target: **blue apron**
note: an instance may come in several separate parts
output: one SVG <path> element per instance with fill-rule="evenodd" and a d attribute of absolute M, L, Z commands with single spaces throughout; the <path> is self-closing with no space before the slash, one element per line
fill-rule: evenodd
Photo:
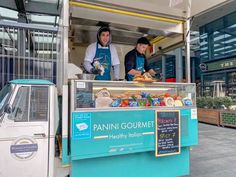
<path fill-rule="evenodd" d="M 96 51 L 95 58 L 102 58 L 98 60 L 100 63 L 104 68 L 104 74 L 102 76 L 98 74 L 97 76 L 96 74 L 95 80 L 111 80 L 110 72 L 111 68 L 111 56 L 110 47 L 108 44 L 108 48 L 98 48 L 98 42 L 96 45 Z"/>
<path fill-rule="evenodd" d="M 136 66 L 135 70 L 141 71 L 141 74 L 144 70 L 144 64 L 145 60 L 143 56 L 142 55 L 138 56 L 136 52 Z M 133 81 L 134 77 L 133 75 L 128 74 L 128 81 Z"/>

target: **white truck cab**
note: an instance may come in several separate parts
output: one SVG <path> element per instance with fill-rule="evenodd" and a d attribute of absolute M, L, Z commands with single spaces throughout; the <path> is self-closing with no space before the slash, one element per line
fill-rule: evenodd
<path fill-rule="evenodd" d="M 23 177 L 46 177 L 53 176 L 54 162 L 55 133 L 56 131 L 58 115 L 57 90 L 54 84 L 48 81 L 42 80 L 13 80 L 0 91 L 0 150 L 1 154 L 0 163 L 0 177 L 11 177 L 16 176 Z"/>

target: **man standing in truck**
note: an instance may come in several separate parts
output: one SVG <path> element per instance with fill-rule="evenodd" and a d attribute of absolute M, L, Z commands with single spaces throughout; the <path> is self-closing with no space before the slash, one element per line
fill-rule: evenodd
<path fill-rule="evenodd" d="M 145 72 L 147 72 L 153 76 L 155 76 L 156 72 L 151 68 L 149 66 L 146 59 L 145 54 L 145 53 L 147 49 L 150 44 L 147 38 L 143 37 L 142 37 L 137 40 L 137 42 L 136 47 L 132 50 L 126 54 L 125 59 L 125 77 L 127 81 L 133 81 L 135 75 L 140 75 L 144 73 Z"/>
<path fill-rule="evenodd" d="M 97 42 L 90 44 L 86 50 L 86 52 L 84 60 L 84 66 L 87 72 L 91 73 L 96 75 L 95 79 L 98 80 L 111 80 L 111 68 L 113 68 L 114 74 L 114 80 L 119 80 L 120 70 L 120 63 L 117 52 L 115 48 L 111 43 L 111 32 L 109 27 L 105 26 L 103 26 L 98 30 L 97 37 Z"/>

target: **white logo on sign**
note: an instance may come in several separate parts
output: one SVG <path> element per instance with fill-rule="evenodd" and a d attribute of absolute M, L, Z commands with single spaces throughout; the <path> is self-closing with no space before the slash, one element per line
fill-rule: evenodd
<path fill-rule="evenodd" d="M 78 131 L 82 131 L 88 129 L 88 125 L 85 123 L 78 123 L 80 124 L 76 124 L 76 127 L 80 130 Z"/>

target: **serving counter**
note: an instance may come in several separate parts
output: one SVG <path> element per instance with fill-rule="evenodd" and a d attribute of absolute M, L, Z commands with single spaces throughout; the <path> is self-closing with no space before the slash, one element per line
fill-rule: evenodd
<path fill-rule="evenodd" d="M 64 161 L 70 160 L 72 177 L 142 177 L 146 176 L 151 177 L 172 177 L 185 175 L 189 174 L 189 155 L 190 147 L 198 143 L 197 115 L 195 93 L 195 84 L 178 83 L 138 82 L 87 81 L 78 80 L 72 80 L 70 86 L 70 115 L 69 124 L 70 126 L 68 139 L 63 139 L 63 148 L 67 149 L 63 154 Z"/>

